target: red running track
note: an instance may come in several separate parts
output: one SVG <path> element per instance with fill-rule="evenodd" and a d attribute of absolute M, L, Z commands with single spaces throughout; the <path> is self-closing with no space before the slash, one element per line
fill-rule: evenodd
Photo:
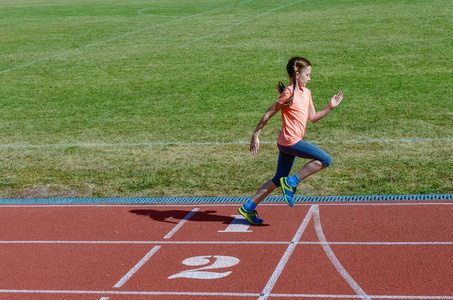
<path fill-rule="evenodd" d="M 260 215 L 265 221 L 265 226 L 251 226 L 237 214 L 237 204 L 141 205 L 0 205 L 0 299 L 85 299 L 102 300 L 145 299 L 409 299 L 453 299 L 453 201 L 425 202 L 413 202 L 311 203 L 297 204 L 292 208 L 282 204 L 260 204 L 259 209 Z"/>

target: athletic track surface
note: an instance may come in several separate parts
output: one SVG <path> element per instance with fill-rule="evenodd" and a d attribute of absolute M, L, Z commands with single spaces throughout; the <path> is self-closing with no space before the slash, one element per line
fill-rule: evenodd
<path fill-rule="evenodd" d="M 259 205 L 258 210 L 265 222 L 264 226 L 251 226 L 236 212 L 243 199 L 230 199 L 219 204 L 208 199 L 203 203 L 189 203 L 178 198 L 162 201 L 168 203 L 131 203 L 130 199 L 103 202 L 97 198 L 77 202 L 72 199 L 45 200 L 5 199 L 0 201 L 0 299 L 76 299 L 89 300 L 162 299 L 386 299 L 453 299 L 453 195 L 444 195 L 440 198 L 417 195 L 417 200 L 392 201 L 387 195 L 386 201 L 318 201 L 298 202 L 291 208 L 275 199 Z"/>

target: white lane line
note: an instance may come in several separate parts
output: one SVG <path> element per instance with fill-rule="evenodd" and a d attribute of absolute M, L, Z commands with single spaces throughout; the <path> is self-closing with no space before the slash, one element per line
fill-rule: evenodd
<path fill-rule="evenodd" d="M 124 147 L 147 146 L 151 147 L 160 146 L 219 146 L 242 145 L 248 145 L 250 141 L 235 141 L 227 142 L 209 141 L 207 142 L 148 142 L 126 143 L 72 143 L 50 144 L 43 144 L 39 145 L 31 144 L 6 144 L 0 145 L 0 149 L 16 149 L 49 148 L 58 148 L 81 147 Z M 403 139 L 375 139 L 353 140 L 341 140 L 337 141 L 333 140 L 315 141 L 309 141 L 314 144 L 360 144 L 383 143 L 408 143 L 431 142 L 437 142 L 441 141 L 452 142 L 453 138 L 421 138 L 407 139 L 401 138 Z M 261 141 L 260 144 L 269 144 L 273 145 L 277 142 L 269 141 Z"/>
<path fill-rule="evenodd" d="M 0 241 L 0 244 L 252 244 L 275 245 L 287 245 L 293 242 L 281 241 L 38 241 L 40 240 L 32 241 L 14 241 Z M 398 246 L 411 245 L 425 245 L 429 246 L 436 245 L 453 245 L 453 242 L 329 242 L 330 245 L 375 245 L 379 246 L 394 245 Z M 303 241 L 295 243 L 302 245 L 322 245 L 322 242 L 307 242 Z"/>
<path fill-rule="evenodd" d="M 306 0 L 299 0 L 294 2 L 280 6 L 276 8 L 272 9 L 260 14 L 245 20 L 226 27 L 223 27 L 222 29 L 215 32 L 192 40 L 180 46 L 179 48 L 182 48 L 188 45 L 202 40 L 208 38 L 215 36 L 222 32 L 228 31 L 235 27 L 251 21 L 255 20 L 268 14 L 286 7 L 294 5 Z M 241 4 L 246 3 L 245 1 Z"/>
<path fill-rule="evenodd" d="M 271 245 L 278 244 L 283 244 L 287 245 L 291 242 L 283 241 L 275 241 L 277 242 L 267 241 L 0 241 L 0 244 L 267 244 Z"/>
<path fill-rule="evenodd" d="M 362 289 L 359 285 L 349 274 L 339 261 L 332 250 L 327 241 L 322 230 L 319 211 L 319 207 L 315 207 L 313 219 L 314 217 L 315 228 L 318 238 L 325 252 L 332 263 L 337 270 L 350 286 L 360 297 L 361 299 L 372 300 Z"/>
<path fill-rule="evenodd" d="M 242 141 L 222 142 L 213 141 L 209 142 L 149 142 L 127 143 L 84 143 L 62 144 L 44 144 L 40 145 L 26 144 L 8 144 L 0 145 L 0 148 L 15 148 L 19 149 L 24 148 L 37 148 L 60 147 L 121 147 L 144 146 L 168 146 L 172 145 L 177 146 L 198 146 L 215 145 L 213 146 L 221 145 L 245 145 L 250 143 L 247 141 Z M 345 140 L 337 141 L 333 140 L 315 141 L 309 141 L 314 144 L 356 144 L 379 143 L 393 143 L 397 142 L 404 143 L 430 142 L 445 141 L 449 142 L 453 141 L 453 138 L 419 138 L 417 139 L 379 139 L 357 140 Z M 261 144 L 276 144 L 272 141 L 262 141 Z"/>
<path fill-rule="evenodd" d="M 68 50 L 51 55 L 20 65 L 4 70 L 0 70 L 0 75 L 16 70 L 30 66 L 34 64 L 42 62 L 54 58 L 72 54 L 78 51 L 86 49 L 104 44 L 118 40 L 129 36 L 138 33 L 152 29 L 165 26 L 169 24 L 210 13 L 231 7 L 231 5 L 227 5 L 222 7 L 192 15 L 187 16 L 174 20 L 139 29 L 134 31 L 127 32 L 111 38 L 101 41 L 90 44 L 77 48 Z"/>
<path fill-rule="evenodd" d="M 403 246 L 404 245 L 453 245 L 453 242 L 328 242 L 329 245 L 376 245 L 381 246 L 394 245 L 398 246 L 399 245 Z M 299 242 L 299 244 L 307 244 L 307 245 L 311 244 L 315 245 L 316 244 L 321 244 L 321 245 L 325 242 Z"/>
<path fill-rule="evenodd" d="M 286 251 L 275 269 L 271 277 L 267 283 L 264 289 L 259 298 L 259 300 L 264 300 L 268 298 L 271 292 L 283 270 L 290 258 L 296 246 L 304 232 L 309 222 L 312 217 L 314 212 L 318 205 L 313 205 L 309 210 L 299 228 L 292 240 Z"/>
<path fill-rule="evenodd" d="M 143 291 L 103 291 L 81 290 L 16 290 L 0 289 L 0 293 L 14 293 L 37 294 L 100 294 L 123 295 L 170 295 L 179 296 L 177 295 L 186 296 L 237 296 L 242 297 L 246 296 L 251 297 L 259 296 L 259 293 L 244 293 L 208 292 L 165 292 Z"/>
<path fill-rule="evenodd" d="M 160 246 L 155 246 L 126 274 L 122 279 L 121 279 L 112 287 L 119 288 L 133 276 L 149 259 L 162 247 Z"/>
<path fill-rule="evenodd" d="M 193 210 L 180 221 L 177 226 L 174 227 L 164 238 L 164 239 L 168 239 L 172 237 L 189 219 L 200 209 L 198 208 L 194 208 Z"/>
<path fill-rule="evenodd" d="M 238 297 L 258 297 L 259 293 L 226 293 L 218 292 L 220 293 L 208 292 L 164 292 L 142 291 L 102 291 L 80 290 L 16 290 L 0 289 L 0 293 L 12 293 L 35 294 L 92 294 L 96 295 L 100 294 L 121 295 L 158 295 L 181 296 L 215 296 Z M 325 294 L 274 294 L 270 297 L 279 297 L 292 299 L 297 298 L 322 298 L 329 299 L 327 298 L 340 299 L 357 299 L 361 296 L 353 295 Z M 433 295 L 429 296 L 424 296 L 416 295 L 418 296 L 386 295 L 370 295 L 371 298 L 376 299 L 406 299 L 410 300 L 417 299 L 440 300 L 452 300 L 453 296 L 437 296 Z"/>
<path fill-rule="evenodd" d="M 357 295 L 344 295 L 322 294 L 272 294 L 271 297 L 282 297 L 291 299 L 296 298 L 312 298 L 333 299 L 360 299 L 361 297 Z M 369 297 L 373 299 L 389 299 L 393 300 L 402 299 L 400 300 L 406 299 L 410 300 L 419 299 L 423 299 L 427 300 L 430 299 L 434 300 L 438 299 L 440 300 L 444 299 L 448 300 L 449 299 L 453 299 L 453 296 L 412 296 L 390 295 L 370 295 Z"/>

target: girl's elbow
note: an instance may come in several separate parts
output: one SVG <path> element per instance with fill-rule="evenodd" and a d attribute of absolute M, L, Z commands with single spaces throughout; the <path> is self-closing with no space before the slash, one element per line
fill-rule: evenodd
<path fill-rule="evenodd" d="M 311 123 L 316 123 L 318 121 L 317 114 L 315 113 L 309 113 L 308 118 L 309 119 Z"/>

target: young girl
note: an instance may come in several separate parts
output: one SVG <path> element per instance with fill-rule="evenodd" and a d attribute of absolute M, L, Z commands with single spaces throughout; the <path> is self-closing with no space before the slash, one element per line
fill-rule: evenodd
<path fill-rule="evenodd" d="M 274 178 L 264 183 L 251 199 L 239 208 L 239 212 L 253 225 L 263 224 L 263 220 L 258 218 L 256 207 L 261 201 L 279 186 L 288 205 L 292 207 L 294 203 L 293 198 L 298 183 L 307 177 L 329 166 L 332 161 L 330 155 L 320 148 L 302 140 L 305 133 L 307 117 L 313 124 L 325 116 L 342 101 L 344 95 L 340 92 L 331 98 L 329 103 L 323 110 L 316 112 L 312 102 L 311 92 L 306 88 L 306 84 L 310 81 L 311 65 L 308 60 L 300 57 L 295 57 L 290 59 L 287 65 L 287 70 L 290 80 L 290 85 L 285 88 L 282 82 L 278 82 L 278 89 L 281 94 L 276 102 L 272 104 L 258 124 L 251 139 L 250 152 L 255 156 L 259 148 L 259 134 L 270 118 L 280 111 L 282 116 L 282 128 L 277 141 L 279 152 L 277 170 Z M 311 159 L 302 169 L 290 177 L 288 177 L 296 157 Z"/>

